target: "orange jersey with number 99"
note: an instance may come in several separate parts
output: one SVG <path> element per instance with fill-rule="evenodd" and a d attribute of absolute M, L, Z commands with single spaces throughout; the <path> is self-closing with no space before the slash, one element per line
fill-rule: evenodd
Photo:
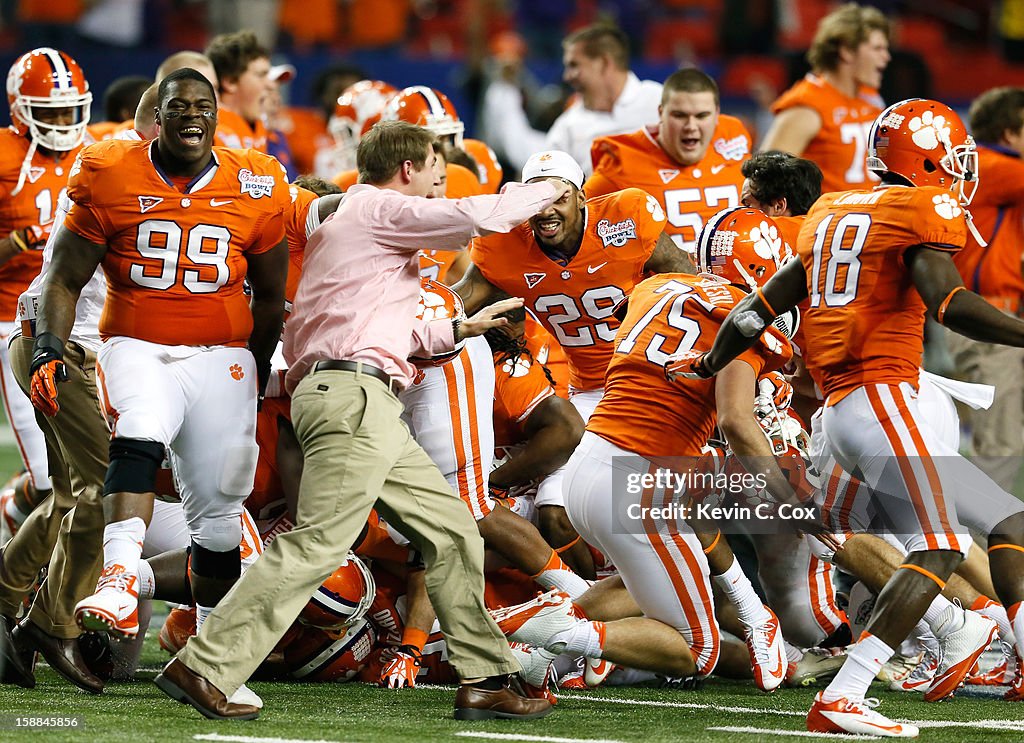
<path fill-rule="evenodd" d="M 717 422 L 714 398 L 715 380 L 668 381 L 664 366 L 670 355 L 693 349 L 707 352 L 730 309 L 746 295 L 743 291 L 711 275 L 659 274 L 637 285 L 630 296 L 626 315 L 616 336 L 613 356 L 609 366 L 604 395 L 588 422 L 587 429 L 621 448 L 649 459 L 699 456 Z M 781 367 L 792 357 L 788 341 L 772 326 L 756 345 L 738 357 L 753 368 L 756 376 Z"/>
<path fill-rule="evenodd" d="M 967 231 L 965 213 L 950 192 L 936 187 L 890 187 L 867 191 L 853 191 L 824 194 L 811 209 L 798 237 L 798 251 L 808 279 L 809 303 L 803 318 L 805 362 L 815 382 L 832 404 L 862 385 L 910 383 L 916 387 L 922 360 L 925 305 L 914 286 L 903 258 L 906 249 L 919 244 L 954 253 L 965 245 Z"/>
<path fill-rule="evenodd" d="M 655 199 L 639 189 L 628 189 L 587 200 L 582 242 L 576 255 L 564 266 L 549 258 L 538 246 L 529 222 L 523 224 L 506 234 L 497 234 L 475 239 L 471 246 L 471 259 L 487 281 L 510 295 L 524 297 L 526 309 L 556 338 L 568 357 L 571 385 L 578 390 L 594 390 L 602 387 L 618 322 L 612 315 L 613 310 L 643 277 L 644 266 L 651 257 L 664 226 L 664 214 Z"/>
<path fill-rule="evenodd" d="M 84 148 L 71 170 L 67 193 L 73 203 L 64 226 L 92 243 L 108 246 L 102 263 L 109 286 L 99 330 L 104 337 L 124 336 L 165 345 L 246 345 L 253 321 L 243 286 L 247 266 L 245 253 L 259 254 L 276 246 L 284 236 L 284 216 L 292 200 L 284 169 L 274 158 L 255 151 L 215 148 L 211 164 L 180 191 L 152 160 L 151 149 L 156 143 L 110 140 Z"/>

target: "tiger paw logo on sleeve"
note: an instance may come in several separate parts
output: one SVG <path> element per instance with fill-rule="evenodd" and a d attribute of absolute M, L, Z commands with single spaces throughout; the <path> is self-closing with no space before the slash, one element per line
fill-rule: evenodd
<path fill-rule="evenodd" d="M 268 175 L 257 175 L 247 168 L 241 168 L 238 173 L 238 178 L 241 186 L 240 191 L 241 195 L 249 195 L 254 199 L 258 199 L 264 197 L 271 197 L 275 183 L 274 176 Z"/>
<path fill-rule="evenodd" d="M 932 201 L 937 214 L 944 219 L 951 220 L 960 216 L 963 211 L 958 202 L 948 194 L 941 194 L 933 197 Z"/>

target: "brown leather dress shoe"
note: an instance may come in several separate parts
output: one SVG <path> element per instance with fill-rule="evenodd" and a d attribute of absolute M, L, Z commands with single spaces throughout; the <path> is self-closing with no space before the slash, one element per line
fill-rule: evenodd
<path fill-rule="evenodd" d="M 15 642 L 12 631 L 16 625 L 16 621 L 6 616 L 0 616 L 0 675 L 0 684 L 13 684 L 30 689 L 35 687 L 36 683 L 33 671 L 35 653 L 33 649 L 24 646 Z"/>
<path fill-rule="evenodd" d="M 101 694 L 105 683 L 89 670 L 80 652 L 77 638 L 67 639 L 54 637 L 27 619 L 15 628 L 13 635 L 15 646 L 24 646 L 39 652 L 51 667 L 55 671 L 69 682 L 91 694 Z"/>
<path fill-rule="evenodd" d="M 230 703 L 222 692 L 206 679 L 190 669 L 174 657 L 154 680 L 159 688 L 174 699 L 192 706 L 209 719 L 226 719 L 249 720 L 256 719 L 259 715 L 260 709 L 254 706 Z"/>
<path fill-rule="evenodd" d="M 552 711 L 552 704 L 545 698 L 528 698 L 523 694 L 514 681 L 508 680 L 498 689 L 490 689 L 478 684 L 465 684 L 460 686 L 456 694 L 454 717 L 459 720 L 469 720 L 510 719 L 529 720 L 544 717 Z"/>

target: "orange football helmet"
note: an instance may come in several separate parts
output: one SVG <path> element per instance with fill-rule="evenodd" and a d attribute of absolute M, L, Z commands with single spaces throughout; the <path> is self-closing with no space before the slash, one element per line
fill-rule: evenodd
<path fill-rule="evenodd" d="M 423 86 L 412 86 L 399 91 L 388 103 L 381 117 L 382 120 L 399 120 L 425 127 L 439 137 L 451 136 L 454 146 L 462 147 L 464 125 L 447 96 L 438 90 Z"/>
<path fill-rule="evenodd" d="M 390 98 L 398 92 L 397 88 L 385 82 L 377 80 L 362 80 L 346 88 L 338 98 L 334 113 L 328 123 L 328 129 L 335 141 L 335 159 L 334 167 L 336 171 L 352 169 L 356 167 L 356 149 L 361 136 L 366 133 L 379 118 Z"/>
<path fill-rule="evenodd" d="M 377 636 L 371 624 L 363 618 L 351 626 L 343 634 L 331 633 L 312 627 L 302 627 L 299 633 L 293 637 L 283 649 L 284 661 L 290 676 L 304 681 L 343 682 L 353 680 L 369 662 L 377 640 Z"/>
<path fill-rule="evenodd" d="M 732 207 L 721 211 L 711 218 L 701 231 L 697 245 L 697 263 L 700 271 L 721 277 L 729 283 L 754 290 L 761 286 L 771 278 L 789 257 L 789 250 L 775 222 L 760 210 L 744 207 Z"/>
<path fill-rule="evenodd" d="M 421 285 L 419 303 L 417 311 L 417 319 L 429 321 L 445 319 L 458 320 L 465 320 L 464 306 L 460 296 L 446 285 L 426 277 L 421 277 Z M 411 361 L 418 366 L 442 366 L 457 357 L 465 344 L 464 340 L 456 344 L 454 351 L 428 358 L 416 357 L 410 357 Z"/>
<path fill-rule="evenodd" d="M 474 139 L 463 139 L 463 149 L 477 161 L 479 173 L 479 179 L 484 193 L 496 194 L 501 185 L 503 178 L 503 169 L 496 155 L 488 145 L 480 140 Z"/>
<path fill-rule="evenodd" d="M 933 100 L 921 99 L 909 99 L 891 105 L 880 114 L 872 125 L 869 136 L 868 169 L 880 176 L 887 172 L 897 174 L 916 186 L 939 186 L 957 192 L 960 203 L 965 206 L 970 204 L 978 183 L 978 160 L 974 141 L 957 113 L 944 104 Z"/>
<path fill-rule="evenodd" d="M 7 81 L 7 90 L 12 127 L 19 135 L 28 135 L 37 146 L 56 152 L 64 152 L 74 149 L 83 141 L 90 116 L 90 106 L 92 99 L 88 83 L 79 64 L 66 53 L 47 47 L 42 47 L 27 53 L 18 58 L 9 70 Z M 35 118 L 40 109 L 66 109 L 75 109 L 73 123 L 65 125 L 48 123 Z"/>
<path fill-rule="evenodd" d="M 330 631 L 339 631 L 351 626 L 363 618 L 369 609 L 376 592 L 375 581 L 365 564 L 354 553 L 349 552 L 346 561 L 332 573 L 316 591 L 299 614 L 298 621 L 306 625 Z"/>

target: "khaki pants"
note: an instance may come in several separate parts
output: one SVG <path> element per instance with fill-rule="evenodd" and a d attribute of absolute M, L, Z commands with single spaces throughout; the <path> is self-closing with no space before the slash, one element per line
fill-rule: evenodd
<path fill-rule="evenodd" d="M 995 398 L 989 410 L 970 410 L 969 414 L 973 432 L 973 462 L 1007 492 L 1013 493 L 1024 453 L 1024 349 L 976 341 L 948 331 L 947 336 L 948 348 L 956 364 L 957 371 L 968 381 L 995 386 Z"/>
<path fill-rule="evenodd" d="M 470 513 L 400 420 L 402 405 L 377 378 L 345 371 L 312 372 L 299 383 L 292 400 L 293 425 L 305 455 L 294 530 L 276 538 L 258 561 L 247 571 L 178 656 L 228 696 L 244 683 L 295 619 L 314 591 L 344 559 L 375 504 L 383 516 L 414 543 L 426 560 L 426 586 L 447 642 L 450 660 L 462 679 L 518 672 L 507 643 L 483 604 L 483 544 Z"/>
<path fill-rule="evenodd" d="M 73 613 L 76 602 L 93 592 L 102 567 L 102 537 L 104 525 L 101 499 L 108 458 L 109 432 L 98 400 L 95 379 L 96 354 L 70 341 L 64 350 L 68 381 L 59 385 L 59 413 L 52 419 L 37 412 L 37 419 L 46 439 L 53 494 L 32 513 L 3 551 L 3 575 L 0 579 L 0 612 L 11 616 L 30 588 L 41 567 L 49 562 L 48 576 L 38 594 L 30 614 L 31 621 L 47 632 L 61 638 L 75 638 L 80 632 L 75 623 Z M 33 340 L 18 336 L 11 342 L 10 355 L 15 377 L 24 391 L 29 391 Z"/>

